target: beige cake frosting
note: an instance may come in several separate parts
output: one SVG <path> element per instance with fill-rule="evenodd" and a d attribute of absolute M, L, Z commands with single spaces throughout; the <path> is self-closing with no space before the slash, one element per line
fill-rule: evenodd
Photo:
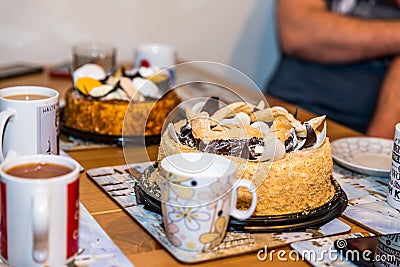
<path fill-rule="evenodd" d="M 299 121 L 281 107 L 266 109 L 247 104 L 238 109 L 232 104 L 223 111 L 223 108 L 211 115 L 206 112 L 197 112 L 187 111 L 188 119 L 169 125 L 168 130 L 163 133 L 158 153 L 158 161 L 168 155 L 185 152 L 201 151 L 221 154 L 221 150 L 209 150 L 207 146 L 216 142 L 222 142 L 232 140 L 243 140 L 249 144 L 248 140 L 254 137 L 258 140 L 251 148 L 250 158 L 230 153 L 223 155 L 235 161 L 238 167 L 236 173 L 238 179 L 250 179 L 256 184 L 258 200 L 255 215 L 278 215 L 309 211 L 326 203 L 333 197 L 334 189 L 331 180 L 333 162 L 329 140 L 326 136 L 326 130 L 325 117 L 317 117 L 305 123 Z M 180 133 L 185 130 L 181 127 L 189 127 L 197 143 L 205 143 L 205 148 L 191 146 L 187 144 Z M 239 206 L 247 206 L 251 201 L 251 194 L 243 189 L 239 189 Z M 249 120 L 242 114 L 247 114 Z M 236 123 L 239 117 L 241 123 Z M 270 126 L 265 126 L 266 121 Z"/>

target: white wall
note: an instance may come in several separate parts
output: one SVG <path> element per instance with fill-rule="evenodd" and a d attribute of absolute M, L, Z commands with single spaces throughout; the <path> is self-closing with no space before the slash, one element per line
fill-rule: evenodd
<path fill-rule="evenodd" d="M 139 44 L 147 42 L 167 42 L 176 47 L 180 57 L 189 60 L 201 60 L 214 61 L 230 65 L 244 72 L 260 85 L 268 78 L 278 58 L 278 54 L 274 37 L 273 12 L 274 0 L 167 0 L 61 0 L 0 0 L 0 64 L 21 60 L 45 64 L 55 64 L 71 58 L 70 46 L 77 42 L 95 40 L 113 43 L 118 49 L 118 61 L 133 62 L 133 51 Z"/>

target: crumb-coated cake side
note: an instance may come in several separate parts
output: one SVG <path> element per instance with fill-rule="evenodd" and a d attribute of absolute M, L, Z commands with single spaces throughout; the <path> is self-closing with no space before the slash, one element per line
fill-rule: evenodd
<path fill-rule="evenodd" d="M 123 132 L 123 127 L 126 127 L 123 133 L 132 136 L 140 136 L 144 134 L 150 136 L 160 134 L 163 123 L 168 114 L 174 107 L 178 105 L 180 101 L 175 92 L 171 91 L 166 94 L 161 100 L 148 100 L 130 104 L 129 106 L 130 101 L 119 100 L 115 99 L 109 100 L 98 100 L 82 95 L 73 89 L 69 89 L 66 94 L 65 98 L 64 119 L 65 126 L 71 128 L 82 131 L 95 133 L 104 135 L 121 136 Z"/>
<path fill-rule="evenodd" d="M 132 136 L 145 134 L 146 136 L 159 135 L 161 134 L 162 127 L 168 115 L 181 101 L 179 97 L 174 90 L 170 90 L 160 99 L 152 103 L 150 109 L 144 111 L 146 108 L 139 105 L 140 103 L 130 104 L 126 114 L 124 126 L 124 134 Z M 142 132 L 138 132 L 139 129 Z"/>
<path fill-rule="evenodd" d="M 262 215 L 272 215 L 287 214 L 307 211 L 318 207 L 328 202 L 334 196 L 334 189 L 331 182 L 332 170 L 332 162 L 330 142 L 327 138 L 323 145 L 317 149 L 307 149 L 290 153 L 283 159 L 273 162 L 269 170 L 264 174 L 265 176 L 262 182 L 257 189 L 258 197 L 258 201 L 255 213 Z M 246 206 L 250 205 L 251 201 L 251 195 L 244 190 L 239 189 L 241 205 Z"/>
<path fill-rule="evenodd" d="M 64 117 L 64 125 L 67 127 L 86 132 L 91 132 L 106 135 L 121 135 L 125 113 L 129 103 L 130 102 L 114 100 L 102 101 L 97 101 L 93 99 L 89 99 L 85 96 L 80 94 L 72 88 L 67 91 L 65 98 Z"/>

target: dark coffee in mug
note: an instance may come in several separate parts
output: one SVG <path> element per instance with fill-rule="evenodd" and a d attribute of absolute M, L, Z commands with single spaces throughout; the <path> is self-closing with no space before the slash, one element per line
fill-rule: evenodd
<path fill-rule="evenodd" d="M 29 101 L 36 100 L 40 100 L 45 99 L 50 97 L 50 96 L 38 94 L 16 94 L 18 95 L 14 95 L 4 96 L 5 99 L 16 100 Z"/>
<path fill-rule="evenodd" d="M 40 179 L 51 178 L 61 176 L 71 172 L 73 170 L 63 165 L 56 164 L 52 163 L 38 162 L 40 163 L 31 163 L 20 165 L 15 166 L 5 171 L 7 174 L 18 177 L 32 179 Z"/>

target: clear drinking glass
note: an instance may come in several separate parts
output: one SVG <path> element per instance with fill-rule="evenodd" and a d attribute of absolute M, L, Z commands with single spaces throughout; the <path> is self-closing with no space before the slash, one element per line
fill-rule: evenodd
<path fill-rule="evenodd" d="M 96 42 L 86 42 L 84 43 L 80 43 L 73 45 L 72 49 L 73 57 L 73 66 L 74 70 L 80 67 L 85 64 L 92 63 L 100 65 L 105 71 L 108 75 L 115 69 L 116 63 L 116 56 L 117 50 L 113 45 L 104 43 Z"/>

